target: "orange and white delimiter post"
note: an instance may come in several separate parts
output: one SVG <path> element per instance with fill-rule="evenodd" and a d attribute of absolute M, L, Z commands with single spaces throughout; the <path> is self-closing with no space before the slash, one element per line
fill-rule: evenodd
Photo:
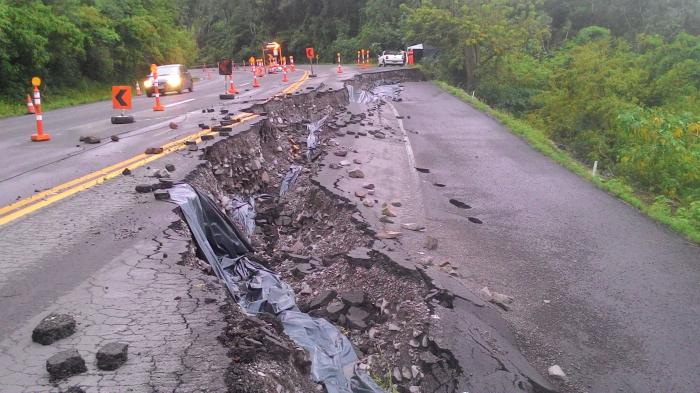
<path fill-rule="evenodd" d="M 36 118 L 36 122 L 37 132 L 31 136 L 31 141 L 39 142 L 44 141 L 49 141 L 51 138 L 49 134 L 44 132 L 42 111 L 41 108 L 41 98 L 40 94 L 39 87 L 41 83 L 41 79 L 37 77 L 32 78 L 32 83 L 34 87 L 34 103 Z"/>

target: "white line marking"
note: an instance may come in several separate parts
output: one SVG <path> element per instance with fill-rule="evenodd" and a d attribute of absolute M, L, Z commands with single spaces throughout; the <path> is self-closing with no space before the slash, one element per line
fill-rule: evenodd
<path fill-rule="evenodd" d="M 189 102 L 196 100 L 193 98 L 191 99 L 190 99 L 166 105 L 164 106 L 167 108 L 175 106 Z"/>

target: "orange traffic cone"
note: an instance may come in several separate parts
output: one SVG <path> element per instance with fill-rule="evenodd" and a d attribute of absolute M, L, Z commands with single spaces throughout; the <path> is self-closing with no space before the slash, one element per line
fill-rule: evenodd
<path fill-rule="evenodd" d="M 237 94 L 238 92 L 233 81 L 233 77 L 231 75 L 231 78 L 229 82 L 229 86 L 227 92 L 229 94 Z"/>
<path fill-rule="evenodd" d="M 28 93 L 26 100 L 27 108 L 27 113 L 25 114 L 35 114 L 35 108 L 30 95 Z"/>
<path fill-rule="evenodd" d="M 141 96 L 142 95 L 142 91 L 141 90 L 140 85 L 137 80 L 135 86 L 136 94 L 137 96 Z"/>
<path fill-rule="evenodd" d="M 259 88 L 260 86 L 260 84 L 257 78 L 257 75 L 254 74 L 254 76 L 252 86 L 254 88 Z"/>
<path fill-rule="evenodd" d="M 286 82 L 290 81 L 288 79 L 287 70 L 286 66 L 284 67 L 283 68 L 283 79 L 282 81 L 286 83 Z"/>

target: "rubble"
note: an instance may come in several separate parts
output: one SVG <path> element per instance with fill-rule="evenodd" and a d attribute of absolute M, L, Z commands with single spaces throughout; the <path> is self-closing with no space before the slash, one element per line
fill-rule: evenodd
<path fill-rule="evenodd" d="M 32 333 L 32 340 L 37 343 L 44 345 L 49 345 L 59 340 L 70 336 L 75 332 L 76 326 L 76 321 L 71 315 L 63 314 L 50 314 L 42 320 L 34 329 Z"/>
<path fill-rule="evenodd" d="M 99 349 L 96 355 L 97 367 L 102 370 L 115 370 L 120 367 L 127 361 L 128 353 L 128 344 L 115 342 L 105 344 L 105 345 Z"/>
<path fill-rule="evenodd" d="M 86 372 L 87 370 L 84 359 L 82 358 L 77 350 L 72 349 L 60 352 L 50 357 L 46 363 L 46 368 L 50 376 L 51 380 L 55 381 L 67 378 L 68 377 Z"/>

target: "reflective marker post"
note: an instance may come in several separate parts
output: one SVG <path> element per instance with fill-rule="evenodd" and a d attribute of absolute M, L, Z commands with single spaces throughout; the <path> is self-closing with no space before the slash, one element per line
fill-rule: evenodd
<path fill-rule="evenodd" d="M 155 103 L 153 107 L 153 111 L 164 111 L 165 109 L 163 105 L 161 104 L 160 99 L 159 86 L 158 81 L 157 66 L 156 64 L 152 64 L 150 69 L 153 77 L 153 85 L 155 96 Z"/>
<path fill-rule="evenodd" d="M 38 77 L 32 77 L 32 84 L 34 87 L 34 102 L 36 118 L 37 132 L 31 136 L 31 141 L 39 142 L 44 141 L 49 141 L 51 138 L 48 133 L 44 133 L 43 126 L 43 119 L 41 107 L 41 100 L 39 88 L 41 84 L 41 79 Z"/>

